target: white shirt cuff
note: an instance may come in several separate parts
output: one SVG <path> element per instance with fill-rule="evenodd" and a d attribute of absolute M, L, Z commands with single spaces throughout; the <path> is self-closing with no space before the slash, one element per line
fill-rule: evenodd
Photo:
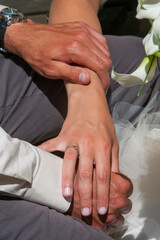
<path fill-rule="evenodd" d="M 29 188 L 26 192 L 24 196 L 25 199 L 45 205 L 55 209 L 61 212 L 65 212 L 69 209 L 71 201 L 71 198 L 67 198 L 65 199 L 62 194 L 62 184 L 61 180 L 62 172 L 62 166 L 63 160 L 60 158 L 54 155 L 44 151 L 40 149 L 36 149 L 39 151 L 40 155 L 40 165 L 36 175 L 33 180 L 31 188 Z"/>
<path fill-rule="evenodd" d="M 70 206 L 71 198 L 65 199 L 62 194 L 61 178 L 62 174 L 62 168 L 63 160 L 55 155 L 42 150 L 26 142 L 15 138 L 11 138 L 0 126 L 0 191 L 8 193 L 19 196 L 27 200 L 45 205 L 55 209 L 61 212 L 66 212 Z"/>
<path fill-rule="evenodd" d="M 5 8 L 8 8 L 8 6 L 0 5 L 0 11 Z"/>

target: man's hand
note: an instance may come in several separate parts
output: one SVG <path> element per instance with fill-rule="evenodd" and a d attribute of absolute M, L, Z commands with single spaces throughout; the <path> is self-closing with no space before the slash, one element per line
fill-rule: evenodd
<path fill-rule="evenodd" d="M 111 173 L 111 183 L 110 190 L 109 207 L 108 212 L 105 216 L 101 216 L 97 214 L 96 207 L 96 185 L 95 170 L 94 168 L 93 181 L 93 192 L 92 213 L 89 217 L 85 217 L 81 215 L 80 210 L 79 198 L 78 183 L 78 178 L 76 178 L 74 193 L 72 204 L 67 214 L 78 218 L 84 221 L 88 224 L 96 227 L 102 230 L 105 229 L 109 230 L 110 227 L 118 227 L 122 225 L 124 220 L 122 214 L 126 214 L 127 213 L 131 210 L 132 204 L 130 200 L 128 198 L 132 193 L 133 187 L 131 182 L 127 177 L 120 173 Z"/>
<path fill-rule="evenodd" d="M 81 84 L 88 84 L 90 81 L 90 76 L 88 72 L 79 66 L 84 66 L 96 72 L 101 80 L 105 90 L 109 84 L 108 74 L 105 74 L 110 71 L 111 65 L 110 54 L 104 37 L 86 24 L 81 22 L 66 23 L 51 25 L 34 24 L 31 20 L 29 23 L 23 23 L 13 24 L 7 28 L 5 36 L 5 48 L 10 52 L 20 56 L 37 72 L 46 78 L 55 79 L 62 79 Z"/>

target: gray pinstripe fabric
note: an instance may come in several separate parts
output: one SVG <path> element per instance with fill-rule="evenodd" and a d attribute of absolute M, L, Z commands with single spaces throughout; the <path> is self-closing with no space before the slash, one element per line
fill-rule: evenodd
<path fill-rule="evenodd" d="M 49 138 L 56 136 L 60 130 L 64 119 L 66 115 L 67 101 L 65 89 L 62 81 L 56 81 L 44 79 L 33 72 L 27 64 L 21 59 L 12 55 L 4 55 L 0 54 L 0 121 L 1 125 L 10 135 L 30 142 L 36 144 Z M 65 216 L 43 206 L 20 200 L 7 199 L 1 198 L 0 203 L 0 240 L 49 240 L 53 239 L 58 240 L 70 240 L 74 239 L 79 240 L 83 238 L 83 240 L 97 240 L 110 239 L 107 235 L 96 229 L 88 226 L 80 221 L 70 217 Z M 108 36 L 107 38 L 113 64 L 117 72 L 126 73 L 131 72 L 139 65 L 145 54 L 141 43 L 141 39 L 130 37 L 120 37 Z M 135 87 L 128 89 L 121 87 L 115 82 L 111 80 L 111 84 L 107 94 L 107 98 L 111 112 L 117 101 L 127 101 L 136 105 L 145 106 L 159 89 L 160 85 L 159 74 L 157 72 L 152 82 L 145 86 L 140 97 L 137 97 L 139 87 Z"/>

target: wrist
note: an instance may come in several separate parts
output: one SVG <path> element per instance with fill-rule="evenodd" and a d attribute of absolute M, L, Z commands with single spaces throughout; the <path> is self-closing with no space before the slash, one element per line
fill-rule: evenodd
<path fill-rule="evenodd" d="M 95 72 L 92 71 L 87 69 L 91 77 L 91 81 L 90 84 L 83 86 L 85 85 L 80 85 L 67 82 L 66 84 L 66 88 L 68 97 L 68 103 L 70 104 L 81 101 L 85 102 L 90 102 L 94 101 L 98 99 L 103 99 L 106 103 L 106 100 L 103 88 L 100 80 L 98 76 Z"/>
<path fill-rule="evenodd" d="M 88 91 L 87 92 L 85 88 L 84 91 L 78 91 L 78 90 L 71 93 L 68 99 L 68 118 L 70 115 L 72 120 L 73 120 L 73 116 L 78 116 L 82 119 L 94 119 L 94 121 L 99 121 L 98 119 L 103 117 L 109 114 L 106 99 L 102 88 L 98 89 L 94 88 L 95 89 L 88 89 Z M 86 87 L 84 86 L 80 87 L 81 89 Z"/>
<path fill-rule="evenodd" d="M 1 6 L 0 13 L 0 50 L 4 52 L 6 52 L 5 45 L 5 38 L 6 32 L 10 26 L 11 26 L 17 23 L 26 23 L 27 21 L 27 17 L 24 16 L 21 12 L 16 9 L 8 7 Z"/>
<path fill-rule="evenodd" d="M 28 24 L 29 23 L 14 23 L 16 24 L 11 24 L 11 25 L 7 27 L 5 34 L 4 41 L 4 45 L 7 52 L 10 52 L 17 55 L 21 56 L 21 47 L 23 44 L 23 33 Z"/>
<path fill-rule="evenodd" d="M 18 55 L 17 52 L 17 46 L 19 43 L 17 36 L 19 36 L 20 30 L 19 32 L 20 25 L 23 23 L 18 24 L 17 22 L 17 24 L 13 24 L 10 26 L 8 26 L 5 33 L 4 42 L 5 49 L 9 52 L 14 53 Z"/>

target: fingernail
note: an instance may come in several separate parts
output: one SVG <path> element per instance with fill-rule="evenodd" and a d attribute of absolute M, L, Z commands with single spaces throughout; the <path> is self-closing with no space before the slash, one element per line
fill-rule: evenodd
<path fill-rule="evenodd" d="M 99 214 L 102 215 L 106 214 L 107 212 L 107 208 L 105 207 L 100 207 L 98 211 Z"/>
<path fill-rule="evenodd" d="M 66 196 L 71 196 L 72 195 L 72 191 L 70 187 L 66 187 L 64 190 L 65 197 Z"/>
<path fill-rule="evenodd" d="M 90 209 L 88 208 L 83 208 L 81 212 L 83 216 L 89 216 L 90 214 Z"/>
<path fill-rule="evenodd" d="M 88 79 L 87 75 L 84 73 L 80 73 L 79 78 L 80 81 L 85 84 L 89 82 Z"/>

